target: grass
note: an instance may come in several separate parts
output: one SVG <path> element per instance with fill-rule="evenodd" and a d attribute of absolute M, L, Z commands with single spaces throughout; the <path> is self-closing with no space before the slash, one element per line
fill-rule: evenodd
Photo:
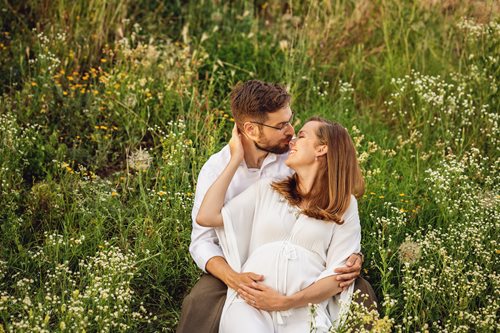
<path fill-rule="evenodd" d="M 373 332 L 464 331 L 492 332 L 499 329 L 496 317 L 500 305 L 499 250 L 498 240 L 500 195 L 499 186 L 498 98 L 499 10 L 496 2 L 370 1 L 278 1 L 234 2 L 76 1 L 47 2 L 26 1 L 20 4 L 6 0 L 0 10 L 0 234 L 0 331 L 173 331 L 179 318 L 181 301 L 200 274 L 189 255 L 191 221 L 190 214 L 197 173 L 208 157 L 224 145 L 232 125 L 227 94 L 237 82 L 254 78 L 286 84 L 292 94 L 297 128 L 311 115 L 320 115 L 341 122 L 355 141 L 368 188 L 360 203 L 363 231 L 364 273 L 381 300 L 381 313 L 354 310 L 343 330 L 347 332 L 360 323 L 372 325 Z"/>

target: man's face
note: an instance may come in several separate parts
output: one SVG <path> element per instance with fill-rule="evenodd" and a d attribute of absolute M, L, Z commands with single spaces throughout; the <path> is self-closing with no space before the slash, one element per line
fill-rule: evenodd
<path fill-rule="evenodd" d="M 294 135 L 294 130 L 291 124 L 293 114 L 289 106 L 287 106 L 277 111 L 268 114 L 268 118 L 257 130 L 259 133 L 257 138 L 253 140 L 256 147 L 261 150 L 277 154 L 281 154 L 286 153 L 289 149 L 289 144 Z"/>

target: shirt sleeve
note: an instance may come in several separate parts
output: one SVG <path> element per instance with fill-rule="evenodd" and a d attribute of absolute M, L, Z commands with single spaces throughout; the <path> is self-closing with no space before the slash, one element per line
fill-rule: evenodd
<path fill-rule="evenodd" d="M 243 192 L 225 204 L 222 210 L 223 226 L 215 228 L 218 237 L 226 259 L 231 268 L 237 272 L 241 272 L 242 266 L 247 259 L 249 250 L 252 233 L 255 208 L 259 201 L 259 189 L 262 182 L 260 181 L 251 186 Z"/>
<path fill-rule="evenodd" d="M 209 188 L 215 181 L 219 175 L 219 174 L 205 165 L 200 171 L 198 178 L 192 212 L 192 226 L 191 241 L 189 249 L 191 256 L 199 268 L 206 272 L 206 263 L 212 258 L 218 256 L 224 257 L 224 256 L 214 229 L 207 227 L 203 227 L 196 223 L 196 217 L 204 197 Z"/>
<path fill-rule="evenodd" d="M 344 214 L 344 223 L 340 225 L 335 225 L 330 245 L 327 251 L 326 268 L 317 280 L 330 276 L 339 274 L 334 271 L 337 268 L 345 266 L 348 257 L 355 253 L 360 252 L 361 244 L 361 229 L 357 201 L 355 197 L 351 196 L 350 204 L 347 210 Z"/>

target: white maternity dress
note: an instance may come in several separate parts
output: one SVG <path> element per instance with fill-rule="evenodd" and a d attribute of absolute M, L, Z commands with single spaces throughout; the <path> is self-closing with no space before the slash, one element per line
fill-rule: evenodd
<path fill-rule="evenodd" d="M 335 268 L 344 266 L 347 258 L 353 253 L 359 252 L 361 236 L 359 218 L 356 199 L 352 195 L 349 207 L 344 215 L 344 223 L 340 225 L 315 219 L 299 213 L 298 208 L 291 206 L 281 195 L 271 188 L 268 180 L 261 180 L 224 205 L 222 212 L 224 226 L 215 229 L 226 259 L 231 267 L 238 272 L 253 272 L 264 275 L 263 283 L 285 295 L 291 295 L 326 277 L 334 275 Z M 235 291 L 229 288 L 221 319 L 220 333 L 265 333 L 270 332 L 303 333 L 310 332 L 311 325 L 317 328 L 315 332 L 327 332 L 332 325 L 336 327 L 344 318 L 349 306 L 353 289 L 352 285 L 346 291 L 318 305 L 313 318 L 309 307 L 296 308 L 287 311 L 269 312 L 255 309 L 238 297 Z"/>

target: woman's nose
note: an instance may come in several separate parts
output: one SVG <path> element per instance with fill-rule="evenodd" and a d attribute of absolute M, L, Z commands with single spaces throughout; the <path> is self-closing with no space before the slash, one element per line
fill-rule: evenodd
<path fill-rule="evenodd" d="M 292 148 L 294 146 L 295 146 L 296 141 L 296 137 L 295 137 L 291 139 L 289 143 L 289 147 Z"/>

